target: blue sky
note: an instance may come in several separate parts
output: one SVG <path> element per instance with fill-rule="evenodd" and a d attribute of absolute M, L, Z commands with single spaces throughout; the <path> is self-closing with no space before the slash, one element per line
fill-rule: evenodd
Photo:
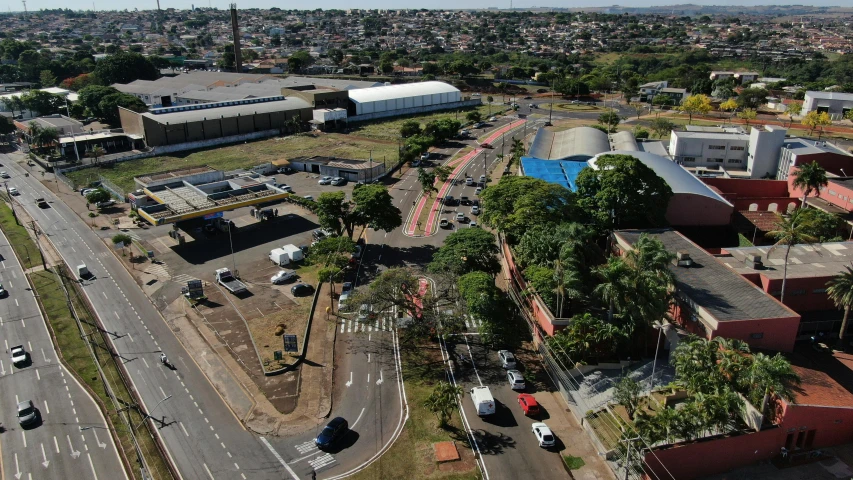
<path fill-rule="evenodd" d="M 310 8 L 336 9 L 361 8 L 430 8 L 434 9 L 451 8 L 483 8 L 492 7 L 509 8 L 509 0 L 467 0 L 463 2 L 451 0 L 363 0 L 356 2 L 344 0 L 318 0 L 310 3 Z M 573 0 L 565 1 L 543 0 L 513 0 L 513 6 L 517 8 L 550 6 L 554 7 L 575 8 L 599 6 L 603 4 L 590 0 Z M 26 7 L 31 11 L 46 8 L 65 8 L 91 10 L 93 2 L 89 0 L 29 0 Z M 148 0 L 144 2 L 125 0 L 94 0 L 95 9 L 156 9 L 156 0 Z M 161 0 L 161 8 L 189 8 L 193 3 L 197 6 L 213 6 L 225 10 L 231 2 L 227 0 Z M 765 0 L 695 0 L 689 3 L 699 5 L 721 5 L 744 6 L 776 4 Z M 266 0 L 244 0 L 236 2 L 240 8 L 266 8 L 276 6 L 283 8 L 294 6 Z M 812 0 L 794 2 L 790 4 L 822 6 L 840 6 L 847 2 L 838 0 Z M 23 7 L 20 1 L 6 0 L 6 11 L 21 11 Z M 647 0 L 643 6 L 672 5 L 674 1 Z M 309 8 L 309 4 L 299 4 L 300 8 Z M 636 6 L 634 2 L 621 4 Z M 611 5 L 620 5 L 615 2 Z"/>

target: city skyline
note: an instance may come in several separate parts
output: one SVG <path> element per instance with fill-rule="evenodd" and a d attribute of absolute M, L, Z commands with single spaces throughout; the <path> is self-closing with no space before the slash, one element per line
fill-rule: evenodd
<path fill-rule="evenodd" d="M 76 0 L 70 2 L 58 0 L 32 0 L 27 3 L 27 10 L 33 12 L 44 9 L 69 8 L 73 10 L 126 10 L 140 9 L 153 10 L 157 8 L 156 0 L 144 3 L 124 1 L 99 3 L 98 1 Z M 820 7 L 844 7 L 838 0 L 813 0 L 809 2 L 792 2 L 788 4 L 776 4 L 763 0 L 696 0 L 689 2 L 675 2 L 663 0 L 651 0 L 644 5 L 650 7 L 672 6 L 677 7 L 696 6 L 739 6 L 748 7 L 772 5 L 777 6 L 800 5 Z M 493 8 L 506 9 L 510 7 L 510 1 L 472 0 L 460 6 L 459 2 L 440 0 L 436 2 L 408 3 L 405 8 L 416 9 L 425 8 L 433 10 L 468 9 L 482 9 Z M 361 3 L 356 7 L 350 2 L 339 0 L 328 0 L 313 3 L 316 9 L 348 9 L 352 8 L 375 9 L 392 9 L 401 8 L 399 3 L 389 0 L 369 0 Z M 544 2 L 515 0 L 511 3 L 514 9 L 545 8 L 602 8 L 589 0 L 571 1 L 552 5 Z M 213 1 L 174 0 L 161 2 L 161 8 L 191 9 L 193 5 L 197 7 L 214 7 L 220 9 L 227 9 L 231 2 L 219 0 Z M 275 3 L 264 0 L 246 0 L 237 3 L 239 8 L 269 8 L 276 7 Z M 14 13 L 23 12 L 23 4 L 19 1 L 7 1 L 5 11 Z M 613 7 L 636 7 L 636 5 L 613 3 Z"/>

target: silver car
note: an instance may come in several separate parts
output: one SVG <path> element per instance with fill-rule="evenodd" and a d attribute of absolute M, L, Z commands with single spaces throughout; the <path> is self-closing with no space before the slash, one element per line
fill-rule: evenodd
<path fill-rule="evenodd" d="M 17 404 L 17 417 L 21 426 L 27 426 L 35 424 L 38 419 L 38 412 L 31 400 L 21 402 Z"/>
<path fill-rule="evenodd" d="M 513 354 L 507 350 L 501 350 L 498 352 L 499 360 L 500 358 L 502 368 L 507 369 L 516 369 L 516 362 L 515 358 Z"/>
<path fill-rule="evenodd" d="M 324 176 L 319 179 L 318 184 L 323 185 L 329 185 L 332 181 L 332 177 L 328 176 Z"/>

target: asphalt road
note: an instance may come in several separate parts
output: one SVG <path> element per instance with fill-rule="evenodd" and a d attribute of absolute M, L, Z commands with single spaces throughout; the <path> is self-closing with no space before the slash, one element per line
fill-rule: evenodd
<path fill-rule="evenodd" d="M 105 420 L 91 397 L 59 361 L 46 326 L 33 293 L 6 237 L 0 231 L 0 280 L 9 294 L 0 298 L 0 334 L 3 338 L 4 358 L 0 359 L 0 409 L 3 479 L 68 479 L 73 478 L 114 479 L 127 478 Z M 18 424 L 16 406 L 18 402 L 32 400 L 40 414 L 40 422 L 33 426 L 24 427 Z M 29 354 L 29 363 L 18 366 L 11 365 L 10 348 L 22 344 Z"/>
<path fill-rule="evenodd" d="M 115 349 L 122 357 L 127 371 L 142 399 L 142 409 L 160 421 L 154 422 L 169 451 L 171 459 L 185 479 L 251 478 L 266 479 L 282 479 L 282 466 L 272 451 L 257 437 L 244 429 L 177 339 L 129 274 L 93 231 L 34 177 L 23 177 L 24 169 L 6 157 L 2 163 L 14 178 L 8 183 L 17 187 L 22 193 L 16 199 L 17 206 L 25 208 L 46 234 L 68 265 L 86 264 L 95 278 L 83 282 L 83 289 L 105 329 L 113 333 L 112 342 Z M 159 363 L 160 352 L 165 352 L 175 367 L 174 371 Z M 47 198 L 51 207 L 42 209 L 33 204 L 36 197 Z"/>

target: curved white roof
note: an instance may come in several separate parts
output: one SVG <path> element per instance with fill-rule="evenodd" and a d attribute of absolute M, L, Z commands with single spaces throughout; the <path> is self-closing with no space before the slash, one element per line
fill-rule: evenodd
<path fill-rule="evenodd" d="M 635 157 L 652 170 L 667 183 L 675 194 L 690 194 L 708 197 L 731 206 L 732 204 L 714 191 L 710 187 L 679 165 L 668 159 L 652 153 L 639 151 L 616 150 L 616 151 L 602 153 L 587 161 L 588 165 L 594 169 L 598 169 L 596 163 L 599 157 L 606 155 L 627 155 Z"/>
<path fill-rule="evenodd" d="M 349 90 L 349 97 L 353 102 L 360 103 L 389 100 L 413 97 L 421 95 L 429 95 L 447 93 L 452 93 L 461 94 L 458 89 L 446 83 L 437 81 L 422 82 Z"/>
<path fill-rule="evenodd" d="M 544 128 L 539 129 L 530 148 L 529 155 L 540 159 L 557 160 L 565 159 L 586 160 L 600 153 L 610 151 L 610 145 L 607 134 L 597 129 L 589 127 L 577 127 L 562 131 L 555 131 Z"/>

